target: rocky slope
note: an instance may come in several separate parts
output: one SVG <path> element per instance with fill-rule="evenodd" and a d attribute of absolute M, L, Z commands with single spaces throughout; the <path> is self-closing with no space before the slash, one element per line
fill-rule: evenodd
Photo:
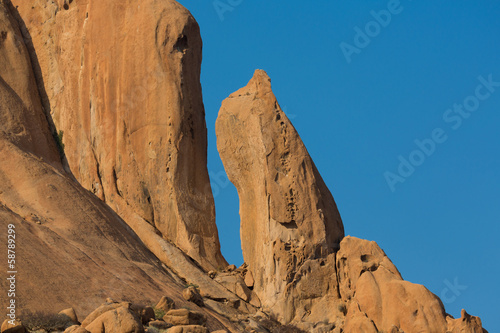
<path fill-rule="evenodd" d="M 480 319 L 463 312 L 459 320 L 447 315 L 440 300 L 424 287 L 404 281 L 394 265 L 376 243 L 344 235 L 344 228 L 336 204 L 295 129 L 279 106 L 266 73 L 258 69 L 248 85 L 224 100 L 217 123 L 218 147 L 228 175 L 237 188 L 241 203 L 241 234 L 245 264 L 241 267 L 228 266 L 220 252 L 213 203 L 206 165 L 206 130 L 200 83 L 201 43 L 198 25 L 189 12 L 173 0 L 148 0 L 139 4 L 125 1 L 61 0 L 0 0 L 0 211 L 0 229 L 14 224 L 17 236 L 16 293 L 18 316 L 24 311 L 47 311 L 71 317 L 63 325 L 67 332 L 152 332 L 169 327 L 168 332 L 300 332 L 483 332 Z M 149 306 L 164 296 L 156 307 L 166 312 L 152 316 Z M 0 271 L 0 289 L 8 290 L 6 271 Z M 25 331 L 20 324 L 16 329 L 4 323 L 0 332 Z M 6 239 L 0 240 L 0 247 L 6 248 Z M 74 310 L 84 320 L 79 324 Z M 0 305 L 6 307 L 4 296 Z"/>

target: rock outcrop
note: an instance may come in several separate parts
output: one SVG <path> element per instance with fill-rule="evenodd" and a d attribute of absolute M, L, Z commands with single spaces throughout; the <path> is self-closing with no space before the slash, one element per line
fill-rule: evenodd
<path fill-rule="evenodd" d="M 0 227 L 6 231 L 7 225 L 12 224 L 16 230 L 17 256 L 16 270 L 23 273 L 18 276 L 16 294 L 17 304 L 34 311 L 52 307 L 65 308 L 72 306 L 75 299 L 80 299 L 77 310 L 84 312 L 94 305 L 94 295 L 85 300 L 86 295 L 110 294 L 137 299 L 137 286 L 142 283 L 143 295 L 151 297 L 158 292 L 166 293 L 180 288 L 133 233 L 115 213 L 64 173 L 57 148 L 41 105 L 29 57 L 16 21 L 2 1 L 0 5 L 0 129 L 0 212 Z M 6 271 L 2 269 L 0 286 L 4 289 L 6 282 Z M 6 249 L 6 239 L 1 239 L 2 248 Z M 7 300 L 2 296 L 2 307 Z"/>
<path fill-rule="evenodd" d="M 148 0 L 139 4 L 120 1 L 63 0 L 49 1 L 11 0 L 17 11 L 36 72 L 45 110 L 52 118 L 57 132 L 62 131 L 66 157 L 69 168 L 81 185 L 109 204 L 136 232 L 151 250 L 159 257 L 160 248 L 153 239 L 153 232 L 174 244 L 206 269 L 224 268 L 227 264 L 221 254 L 216 225 L 214 205 L 206 164 L 206 151 L 207 139 L 200 81 L 201 52 L 202 44 L 198 26 L 191 14 L 174 0 Z"/>
<path fill-rule="evenodd" d="M 218 150 L 229 178 L 237 188 L 240 200 L 241 232 L 243 255 L 250 274 L 249 281 L 262 303 L 262 310 L 275 316 L 284 324 L 292 323 L 308 332 L 478 332 L 483 332 L 480 319 L 463 313 L 460 320 L 447 315 L 440 299 L 423 286 L 404 281 L 397 269 L 376 243 L 351 237 L 345 237 L 342 221 L 332 196 L 323 181 L 296 131 L 280 107 L 271 89 L 270 79 L 264 71 L 257 70 L 247 86 L 230 95 L 222 104 L 216 124 Z"/>
<path fill-rule="evenodd" d="M 185 301 L 181 295 L 186 284 L 151 253 L 133 231 L 112 209 L 83 187 L 64 169 L 56 142 L 43 109 L 30 58 L 17 21 L 11 12 L 12 8 L 0 0 L 0 157 L 0 228 L 6 232 L 11 224 L 15 230 L 17 245 L 15 270 L 21 273 L 16 276 L 16 308 L 18 316 L 25 311 L 56 311 L 73 307 L 77 313 L 85 315 L 107 296 L 148 304 L 160 295 L 168 295 L 180 306 L 197 306 Z M 184 269 L 198 283 L 206 289 L 204 295 L 214 295 L 223 299 L 237 299 L 237 297 L 213 281 L 174 246 L 164 240 L 165 244 L 158 242 L 165 260 Z M 0 272 L 0 290 L 9 290 L 6 269 Z M 215 328 L 225 328 L 219 320 L 207 314 L 207 323 Z M 1 238 L 0 248 L 7 249 L 7 238 Z M 1 297 L 0 304 L 3 308 L 7 307 L 8 298 Z"/>
<path fill-rule="evenodd" d="M 284 321 L 290 321 L 298 315 L 294 309 L 298 300 L 293 295 L 296 284 L 314 267 L 322 268 L 325 261 L 332 262 L 324 273 L 326 280 L 319 278 L 321 288 L 304 297 L 309 300 L 322 296 L 322 291 L 328 290 L 330 277 L 335 274 L 334 255 L 344 234 L 343 225 L 333 197 L 323 181 L 298 134 L 279 105 L 271 89 L 270 79 L 264 71 L 257 70 L 247 86 L 230 95 L 222 104 L 216 124 L 218 150 L 229 178 L 237 188 L 240 199 L 241 233 L 243 256 L 254 279 L 254 289 L 266 309 L 273 309 Z"/>
<path fill-rule="evenodd" d="M 440 299 L 424 287 L 403 280 L 396 267 L 376 243 L 344 235 L 343 224 L 335 202 L 293 126 L 279 106 L 266 73 L 258 69 L 249 83 L 223 102 L 217 123 L 218 148 L 230 179 L 237 187 L 241 204 L 241 236 L 245 265 L 229 267 L 221 254 L 215 221 L 214 204 L 206 167 L 206 128 L 200 87 L 201 41 L 198 25 L 189 12 L 173 0 L 146 0 L 139 4 L 125 1 L 59 0 L 0 0 L 0 228 L 16 230 L 16 282 L 7 284 L 6 270 L 0 271 L 0 290 L 15 289 L 17 311 L 22 321 L 3 322 L 1 332 L 22 332 L 31 327 L 30 312 L 42 311 L 54 313 L 66 333 L 137 332 L 164 330 L 171 332 L 321 332 L 483 332 L 480 319 L 463 312 L 457 320 L 447 314 Z M 1 239 L 0 247 L 7 248 L 6 238 Z M 6 308 L 6 298 L 0 298 L 0 306 Z M 149 305 L 163 295 L 155 308 Z M 107 302 L 95 308 L 105 296 Z M 77 314 L 85 318 L 80 325 Z"/>

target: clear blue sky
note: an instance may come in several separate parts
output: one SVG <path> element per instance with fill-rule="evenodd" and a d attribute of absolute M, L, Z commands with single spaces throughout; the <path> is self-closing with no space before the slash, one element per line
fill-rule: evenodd
<path fill-rule="evenodd" d="M 281 105 L 293 122 L 336 200 L 344 222 L 346 234 L 377 241 L 397 266 L 406 280 L 424 285 L 443 299 L 447 311 L 457 318 L 462 307 L 483 319 L 483 325 L 491 332 L 500 332 L 499 306 L 500 246 L 500 191 L 499 154 L 500 132 L 500 1 L 420 1 L 401 0 L 398 7 L 396 1 L 276 1 L 222 0 L 214 3 L 227 5 L 217 13 L 213 1 L 181 0 L 199 22 L 204 42 L 202 81 L 209 136 L 209 166 L 216 203 L 217 220 L 223 252 L 229 263 L 242 264 L 239 234 L 238 196 L 232 184 L 228 184 L 217 152 L 214 126 L 221 101 L 234 91 L 246 84 L 256 68 L 265 69 L 272 79 L 273 89 Z M 380 14 L 376 24 L 375 17 L 382 9 L 391 13 L 390 23 L 387 15 Z M 415 140 L 425 145 L 420 149 Z"/>

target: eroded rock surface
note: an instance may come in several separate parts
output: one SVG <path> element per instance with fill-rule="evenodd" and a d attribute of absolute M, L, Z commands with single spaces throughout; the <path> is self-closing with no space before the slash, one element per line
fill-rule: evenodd
<path fill-rule="evenodd" d="M 298 134 L 279 105 L 271 89 L 270 79 L 264 71 L 257 70 L 247 86 L 230 95 L 222 104 L 216 124 L 217 146 L 229 178 L 236 186 L 240 199 L 241 231 L 243 255 L 254 280 L 254 288 L 264 307 L 276 311 L 287 321 L 295 317 L 294 304 L 297 300 L 291 294 L 303 276 L 307 275 L 311 261 L 320 259 L 324 261 L 337 250 L 344 233 L 342 222 L 333 197 L 323 181 Z M 326 289 L 328 282 L 319 278 L 320 289 L 305 297 L 314 299 Z M 336 268 L 332 264 L 333 274 Z"/>
<path fill-rule="evenodd" d="M 461 319 L 453 319 L 446 314 L 441 300 L 423 286 L 404 281 L 397 269 L 376 243 L 352 237 L 345 237 L 341 219 L 332 196 L 320 176 L 299 136 L 280 107 L 271 89 L 270 79 L 264 71 L 257 70 L 247 86 L 230 95 L 222 104 L 216 124 L 218 149 L 229 178 L 237 188 L 240 200 L 241 232 L 243 254 L 249 273 L 249 283 L 262 302 L 262 310 L 274 315 L 284 324 L 292 323 L 307 332 L 444 332 L 448 331 L 483 332 L 479 318 L 463 313 Z M 231 278 L 221 275 L 214 277 L 224 284 Z"/>
<path fill-rule="evenodd" d="M 72 173 L 82 185 L 110 205 L 138 234 L 156 255 L 159 247 L 150 245 L 152 234 L 143 224 L 152 225 L 153 231 L 174 244 L 208 270 L 228 265 L 221 254 L 216 225 L 214 205 L 206 164 L 206 151 L 207 139 L 200 81 L 201 50 L 202 46 L 198 25 L 189 12 L 174 0 L 140 2 L 75 0 L 71 1 L 11 0 L 17 11 L 36 71 L 45 110 L 51 115 L 58 133 L 62 130 L 66 158 Z"/>
<path fill-rule="evenodd" d="M 63 170 L 57 147 L 42 107 L 31 63 L 18 23 L 4 1 L 0 1 L 0 126 L 0 226 L 6 233 L 8 225 L 12 225 L 16 233 L 17 257 L 16 270 L 23 273 L 18 275 L 16 295 L 18 310 L 45 311 L 64 309 L 73 306 L 78 313 L 86 313 L 96 305 L 104 295 L 123 297 L 140 302 L 155 298 L 158 293 L 171 294 L 181 300 L 182 286 L 167 272 L 133 232 L 111 209 L 82 187 Z M 6 270 L 0 273 L 0 288 L 6 291 Z M 7 238 L 2 238 L 0 245 L 6 249 Z M 3 307 L 8 300 L 3 296 L 0 303 Z"/>

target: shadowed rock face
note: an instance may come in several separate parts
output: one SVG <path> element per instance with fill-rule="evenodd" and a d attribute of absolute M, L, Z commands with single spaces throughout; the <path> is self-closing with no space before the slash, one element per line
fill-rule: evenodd
<path fill-rule="evenodd" d="M 206 165 L 206 129 L 199 76 L 200 72 L 202 43 L 197 23 L 187 10 L 173 0 L 134 2 L 77 0 L 71 1 L 35 1 L 13 0 L 27 41 L 36 72 L 45 110 L 49 112 L 58 131 L 62 131 L 67 164 L 78 181 L 85 187 L 107 203 L 148 243 L 151 233 L 139 233 L 148 224 L 165 239 L 173 243 L 206 269 L 225 267 L 227 263 L 221 255 L 215 219 L 214 203 Z"/>
<path fill-rule="evenodd" d="M 243 255 L 255 279 L 255 290 L 266 308 L 275 308 L 275 303 L 283 303 L 282 297 L 286 299 L 290 288 L 296 283 L 296 275 L 307 261 L 327 257 L 338 249 L 339 243 L 344 235 L 343 225 L 333 197 L 323 181 L 298 134 L 280 107 L 271 89 L 270 79 L 264 71 L 257 70 L 247 86 L 230 95 L 222 104 L 216 124 L 217 140 L 218 149 L 229 178 L 236 186 L 240 199 L 241 232 Z"/>

